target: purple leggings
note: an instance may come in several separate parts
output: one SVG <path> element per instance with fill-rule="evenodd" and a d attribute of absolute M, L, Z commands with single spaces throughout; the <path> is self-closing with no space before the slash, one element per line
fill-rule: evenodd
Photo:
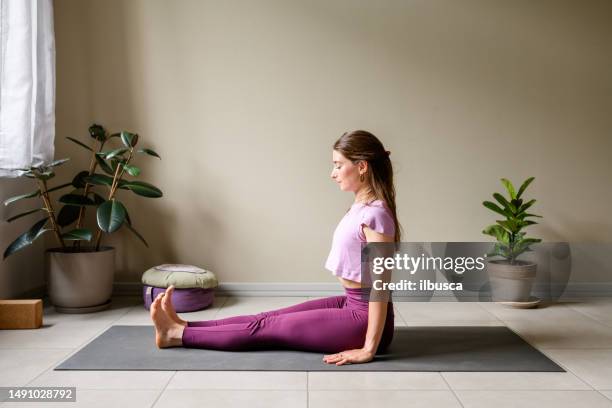
<path fill-rule="evenodd" d="M 290 349 L 328 353 L 333 353 L 363 347 L 368 324 L 368 310 L 369 302 L 362 297 L 362 288 L 345 288 L 345 295 L 312 300 L 284 308 L 251 315 L 236 316 L 223 319 L 203 321 L 190 321 L 183 331 L 182 341 L 184 347 L 225 350 Z M 394 326 L 393 302 L 388 303 L 386 320 L 381 340 L 377 352 L 383 352 L 392 341 Z"/>

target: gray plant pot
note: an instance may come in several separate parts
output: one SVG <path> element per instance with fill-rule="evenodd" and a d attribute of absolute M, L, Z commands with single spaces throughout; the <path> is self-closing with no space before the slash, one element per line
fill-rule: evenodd
<path fill-rule="evenodd" d="M 524 261 L 515 261 L 514 266 L 503 260 L 487 261 L 487 271 L 491 286 L 492 300 L 498 302 L 526 302 L 530 300 L 530 296 L 537 269 L 537 264 L 532 262 Z"/>
<path fill-rule="evenodd" d="M 51 302 L 55 307 L 56 311 L 64 313 L 88 313 L 107 309 L 111 303 L 115 265 L 115 249 L 111 247 L 102 247 L 99 252 L 87 247 L 82 247 L 78 252 L 74 252 L 69 249 L 53 248 L 46 251 L 45 256 L 45 269 L 48 292 Z"/>

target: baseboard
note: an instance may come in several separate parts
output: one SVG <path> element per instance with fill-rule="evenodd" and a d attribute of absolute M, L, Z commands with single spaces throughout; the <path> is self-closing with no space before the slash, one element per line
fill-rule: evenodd
<path fill-rule="evenodd" d="M 248 296 L 279 297 L 330 296 L 344 293 L 340 283 L 254 283 L 244 282 L 246 283 L 220 283 L 214 293 L 219 296 Z M 113 294 L 119 296 L 138 296 L 142 294 L 142 283 L 138 282 L 116 282 L 114 285 L 114 290 Z"/>

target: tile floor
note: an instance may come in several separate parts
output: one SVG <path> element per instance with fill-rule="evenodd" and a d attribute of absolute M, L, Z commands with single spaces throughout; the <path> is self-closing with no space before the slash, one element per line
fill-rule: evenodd
<path fill-rule="evenodd" d="M 389 406 L 414 407 L 612 407 L 612 298 L 591 299 L 584 302 L 566 302 L 531 310 L 512 309 L 493 303 L 395 302 L 396 325 L 506 325 L 564 368 L 567 373 L 381 372 L 283 372 L 79 371 L 52 371 L 56 366 L 112 325 L 151 325 L 150 319 L 139 298 L 116 297 L 110 310 L 91 314 L 75 315 L 55 313 L 52 307 L 45 307 L 43 328 L 35 330 L 0 330 L 0 386 L 77 386 L 77 403 L 0 403 L 0 407 L 56 406 L 85 407 L 244 407 L 385 407 Z M 201 312 L 181 314 L 187 320 L 206 320 L 279 308 L 310 299 L 306 297 L 279 297 L 267 298 L 245 297 L 217 297 L 212 307 Z"/>

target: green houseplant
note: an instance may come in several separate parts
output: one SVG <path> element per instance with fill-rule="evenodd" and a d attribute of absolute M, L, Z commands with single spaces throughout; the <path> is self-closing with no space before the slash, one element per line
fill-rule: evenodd
<path fill-rule="evenodd" d="M 508 179 L 502 178 L 501 181 L 507 191 L 509 197 L 505 197 L 499 193 L 492 194 L 497 203 L 490 201 L 484 201 L 483 205 L 497 214 L 503 216 L 502 220 L 496 220 L 496 224 L 486 227 L 482 232 L 493 237 L 497 240 L 491 252 L 486 255 L 490 257 L 498 257 L 502 259 L 488 260 L 487 269 L 490 280 L 493 300 L 511 302 L 529 302 L 531 290 L 537 271 L 537 264 L 533 262 L 518 260 L 519 255 L 531 250 L 530 246 L 541 241 L 541 239 L 527 237 L 523 229 L 531 225 L 538 224 L 532 218 L 542 218 L 542 216 L 526 212 L 535 204 L 536 199 L 526 200 L 522 197 L 526 189 L 533 182 L 534 176 L 525 180 L 517 191 Z"/>
<path fill-rule="evenodd" d="M 52 168 L 65 163 L 68 159 L 57 160 L 49 165 L 22 169 L 22 176 L 37 179 L 39 189 L 34 192 L 6 199 L 5 206 L 24 199 L 41 197 L 44 206 L 9 218 L 8 222 L 41 211 L 47 215 L 11 243 L 4 253 L 4 258 L 26 247 L 48 231 L 53 232 L 59 247 L 46 250 L 46 268 L 49 296 L 57 311 L 73 313 L 96 311 L 109 307 L 114 273 L 114 248 L 101 246 L 103 233 L 112 233 L 123 227 L 129 230 L 148 247 L 146 240 L 133 226 L 128 211 L 117 195 L 120 190 L 126 190 L 141 196 L 152 198 L 162 197 L 162 191 L 148 183 L 126 178 L 140 176 L 141 170 L 132 163 L 138 153 L 161 158 L 156 152 L 147 148 L 136 150 L 139 135 L 125 131 L 110 134 L 101 125 L 95 124 L 89 127 L 91 146 L 73 138 L 66 138 L 90 152 L 91 157 L 88 170 L 81 171 L 73 177 L 72 181 L 49 189 L 46 182 L 55 176 Z M 56 200 L 64 206 L 55 213 L 49 193 L 69 186 L 73 189 Z M 85 213 L 90 208 L 95 211 L 96 219 L 94 230 L 85 227 Z M 122 146 L 105 150 L 105 145 L 116 138 Z M 97 173 L 99 167 L 103 173 Z"/>

